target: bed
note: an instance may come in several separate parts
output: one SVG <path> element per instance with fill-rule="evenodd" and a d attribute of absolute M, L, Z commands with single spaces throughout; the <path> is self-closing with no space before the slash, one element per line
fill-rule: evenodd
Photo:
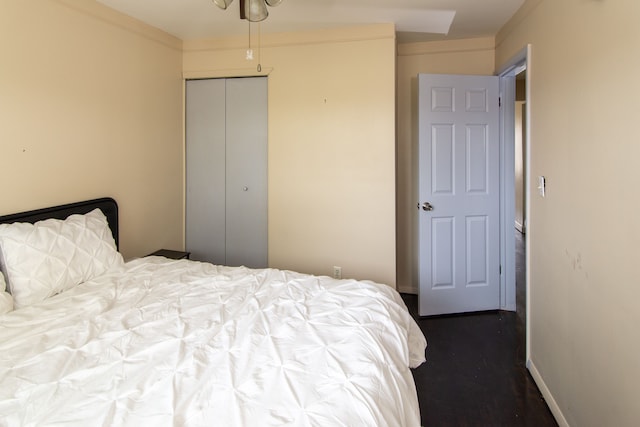
<path fill-rule="evenodd" d="M 420 415 L 411 369 L 424 362 L 426 340 L 395 289 L 369 281 L 341 280 L 274 269 L 253 269 L 150 256 L 124 262 L 118 250 L 118 212 L 115 200 L 104 198 L 0 217 L 0 407 L 0 426 L 42 425 L 205 426 L 420 426 Z"/>

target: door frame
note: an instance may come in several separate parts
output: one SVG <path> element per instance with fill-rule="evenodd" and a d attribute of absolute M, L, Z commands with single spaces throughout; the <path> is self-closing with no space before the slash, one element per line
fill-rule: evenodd
<path fill-rule="evenodd" d="M 500 305 L 503 310 L 516 311 L 515 260 L 515 153 L 515 76 L 524 70 L 526 74 L 525 137 L 525 157 L 524 178 L 525 216 L 527 223 L 527 235 L 531 236 L 530 197 L 530 116 L 531 106 L 530 97 L 531 63 L 531 45 L 527 44 L 500 68 L 497 74 L 500 81 L 500 96 L 501 100 L 500 117 L 500 172 L 501 176 L 500 201 L 500 240 L 502 273 L 500 277 Z M 526 362 L 530 361 L 530 237 L 525 238 L 525 264 L 526 272 L 525 276 L 526 298 Z"/>

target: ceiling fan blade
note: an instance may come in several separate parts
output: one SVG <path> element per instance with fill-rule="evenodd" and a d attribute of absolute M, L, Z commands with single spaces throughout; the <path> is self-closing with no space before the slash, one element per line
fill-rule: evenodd
<path fill-rule="evenodd" d="M 215 4 L 220 8 L 224 10 L 226 10 L 229 5 L 234 1 L 232 0 L 212 0 L 214 4 Z"/>
<path fill-rule="evenodd" d="M 282 3 L 282 0 L 266 0 L 266 4 L 272 7 L 277 6 Z"/>

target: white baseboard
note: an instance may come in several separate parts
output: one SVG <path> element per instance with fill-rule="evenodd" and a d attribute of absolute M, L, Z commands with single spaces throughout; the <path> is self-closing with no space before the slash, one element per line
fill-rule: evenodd
<path fill-rule="evenodd" d="M 545 383 L 542 377 L 532 361 L 529 359 L 526 364 L 527 367 L 544 398 L 557 423 L 558 423 L 559 427 L 570 427 L 567 421 L 559 407 Z"/>

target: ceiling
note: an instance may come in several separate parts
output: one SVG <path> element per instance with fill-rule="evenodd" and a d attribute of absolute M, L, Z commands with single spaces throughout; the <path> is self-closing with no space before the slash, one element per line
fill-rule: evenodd
<path fill-rule="evenodd" d="M 362 24 L 385 23 L 395 22 L 399 42 L 425 41 L 493 36 L 523 4 L 525 0 L 284 0 L 276 7 L 269 7 L 269 16 L 261 25 L 261 32 L 266 33 L 291 32 L 323 29 Z M 239 19 L 239 0 L 235 0 L 227 10 L 220 9 L 210 0 L 96 0 L 99 2 L 184 40 L 189 40 L 247 34 L 247 21 Z"/>

